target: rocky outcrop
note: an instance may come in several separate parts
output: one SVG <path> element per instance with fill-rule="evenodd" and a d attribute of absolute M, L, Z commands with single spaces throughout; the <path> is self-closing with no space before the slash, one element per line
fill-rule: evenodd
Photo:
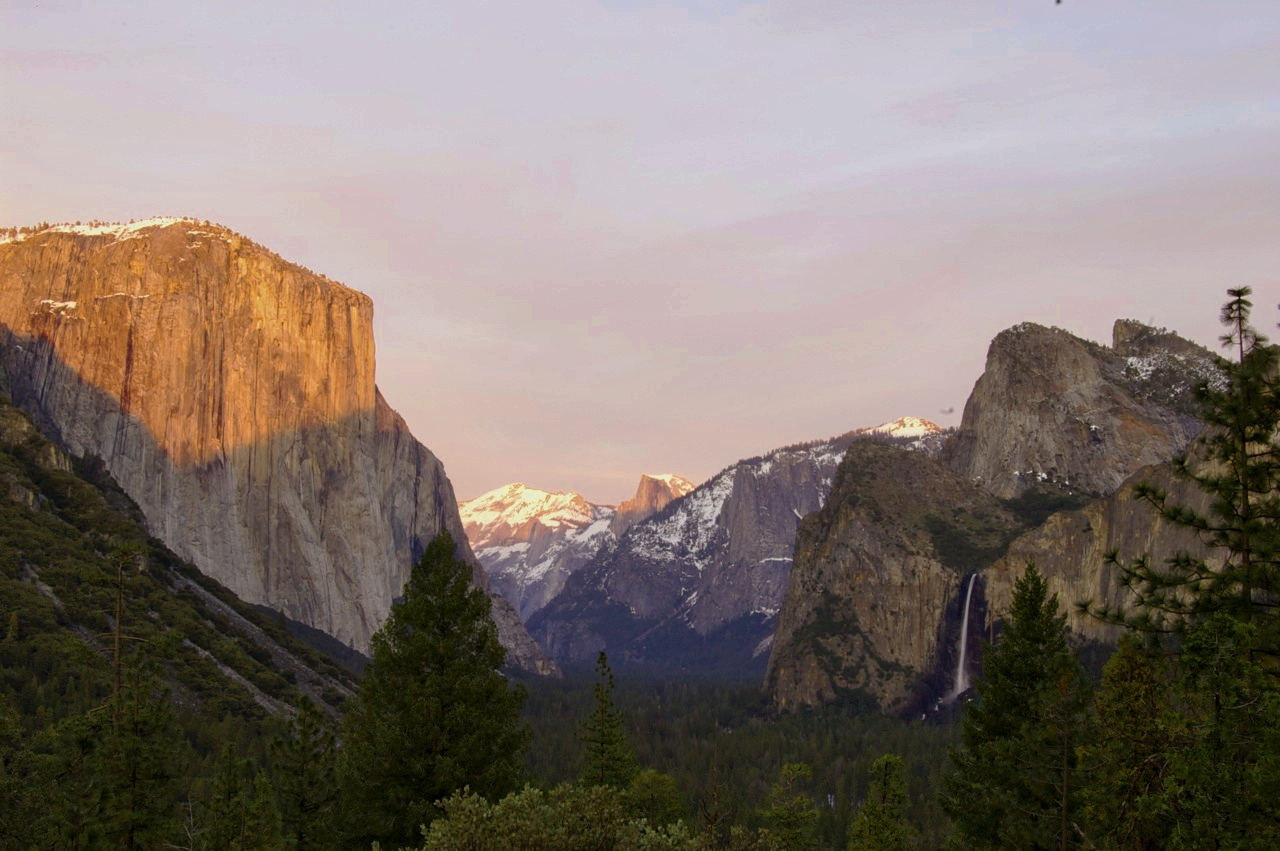
<path fill-rule="evenodd" d="M 1112 347 L 1099 346 L 1058 329 L 1026 324 L 1004 331 L 991 343 L 986 368 L 967 403 L 961 428 L 943 446 L 934 465 L 923 453 L 890 455 L 885 448 L 857 443 L 843 462 L 828 503 L 801 527 L 785 603 L 780 616 L 765 686 L 780 707 L 844 700 L 864 701 L 891 711 L 918 710 L 947 695 L 955 679 L 963 574 L 977 572 L 972 616 L 989 628 L 1008 611 L 1014 579 L 1031 559 L 1044 571 L 1080 637 L 1109 640 L 1115 631 L 1075 610 L 1078 601 L 1120 606 L 1126 595 L 1104 556 L 1113 549 L 1124 559 L 1147 553 L 1156 560 L 1199 545 L 1193 537 L 1160 521 L 1150 507 L 1132 500 L 1133 483 L 1148 476 L 1184 502 L 1196 498 L 1192 488 L 1170 479 L 1167 462 L 1186 449 L 1200 428 L 1192 391 L 1199 382 L 1222 380 L 1213 354 L 1169 332 L 1126 320 L 1115 323 Z M 976 633 L 965 646 L 977 650 Z"/>
<path fill-rule="evenodd" d="M 1167 493 L 1171 504 L 1184 505 L 1207 515 L 1209 499 L 1195 484 L 1174 475 L 1171 465 L 1165 464 L 1139 470 L 1113 494 L 1093 501 L 1079 509 L 1055 513 L 1044 524 L 1014 540 L 1005 556 L 997 560 L 983 575 L 988 603 L 987 627 L 1006 616 L 1011 607 L 1013 585 L 1028 563 L 1034 562 L 1046 577 L 1050 591 L 1057 594 L 1072 633 L 1080 637 L 1108 642 L 1117 639 L 1120 630 L 1081 611 L 1077 604 L 1085 602 L 1110 608 L 1124 607 L 1131 598 L 1120 582 L 1120 570 L 1108 562 L 1108 554 L 1114 552 L 1123 563 L 1144 555 L 1158 566 L 1179 552 L 1207 557 L 1208 551 L 1195 533 L 1165 521 L 1148 502 L 1134 498 L 1135 485 L 1146 482 Z"/>
<path fill-rule="evenodd" d="M 942 450 L 943 461 L 1000 497 L 1014 497 L 1041 483 L 1065 486 L 1075 492 L 1102 495 L 1114 492 L 1135 470 L 1170 459 L 1184 449 L 1201 426 L 1194 416 L 1192 389 L 1197 381 L 1216 377 L 1211 353 L 1175 335 L 1127 320 L 1116 323 L 1113 347 L 1107 348 L 1056 329 L 1025 323 L 998 334 L 989 348 L 986 367 L 966 404 L 960 429 Z"/>
<path fill-rule="evenodd" d="M 825 505 L 802 522 L 795 546 L 795 561 L 774 638 L 764 686 L 780 709 L 820 704 L 839 699 L 895 712 L 934 702 L 951 683 L 943 676 L 955 654 L 964 577 L 1001 555 L 1021 523 L 998 499 L 924 454 L 868 441 L 855 441 L 844 457 Z"/>
<path fill-rule="evenodd" d="M 250 602 L 268 605 L 358 648 L 365 648 L 428 540 L 443 529 L 451 532 L 473 564 L 444 467 L 410 432 L 375 389 L 371 301 L 367 296 L 294 265 L 224 228 L 187 220 L 154 220 L 133 225 L 55 228 L 0 243 L 0 320 L 9 338 L 3 354 L 14 400 L 74 455 L 97 456 L 144 513 L 153 533 L 179 554 Z M 513 661 L 529 669 L 549 669 L 508 606 L 494 609 Z"/>
<path fill-rule="evenodd" d="M 610 532 L 616 537 L 620 537 L 626 531 L 637 523 L 655 514 L 676 499 L 692 491 L 695 486 L 692 482 L 679 476 L 668 474 L 656 475 L 642 474 L 634 496 L 619 504 L 609 527 Z"/>

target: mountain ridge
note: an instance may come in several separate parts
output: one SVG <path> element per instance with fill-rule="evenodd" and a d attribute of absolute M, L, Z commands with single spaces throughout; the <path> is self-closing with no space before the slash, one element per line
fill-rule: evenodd
<path fill-rule="evenodd" d="M 721 676 L 752 678 L 763 674 L 773 625 L 789 572 L 796 529 L 803 516 L 820 508 L 840 459 L 851 442 L 861 439 L 901 443 L 931 452 L 932 436 L 945 433 L 938 425 L 895 422 L 854 430 L 839 436 L 788 445 L 732 464 L 626 532 L 566 581 L 563 591 L 529 620 L 530 629 L 551 656 L 566 665 L 586 665 L 600 649 L 607 649 L 614 664 L 690 676 L 709 671 Z"/>
<path fill-rule="evenodd" d="M 1127 498 L 1138 477 L 1156 475 L 1167 482 L 1169 460 L 1186 450 L 1200 428 L 1191 396 L 1196 382 L 1214 380 L 1217 361 L 1212 353 L 1170 332 L 1119 319 L 1109 348 L 1058 329 L 1024 323 L 997 334 L 989 349 L 986 367 L 966 404 L 962 424 L 933 461 L 901 452 L 872 459 L 846 455 L 826 506 L 803 524 L 765 686 L 776 706 L 787 708 L 851 699 L 897 713 L 926 711 L 955 686 L 964 576 L 976 575 L 973 603 L 978 622 L 993 629 L 1008 609 L 1014 576 L 1033 559 L 1068 609 L 1082 596 L 1113 604 L 1123 597 L 1116 573 L 1104 564 L 1103 552 L 1112 547 L 1165 554 L 1172 544 L 1151 511 Z M 1110 640 L 1115 632 L 1072 613 L 1068 619 L 1078 639 Z M 980 666 L 976 630 L 966 646 L 968 665 Z M 908 481 L 918 482 L 908 493 L 891 495 Z"/>

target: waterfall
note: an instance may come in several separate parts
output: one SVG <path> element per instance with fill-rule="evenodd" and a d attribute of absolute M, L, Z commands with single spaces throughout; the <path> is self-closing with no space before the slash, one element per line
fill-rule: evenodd
<path fill-rule="evenodd" d="M 952 691 L 946 696 L 946 701 L 952 701 L 969 688 L 970 683 L 966 666 L 967 644 L 967 635 L 969 622 L 970 606 L 974 583 L 978 573 L 970 575 L 965 601 L 960 636 L 958 660 Z"/>

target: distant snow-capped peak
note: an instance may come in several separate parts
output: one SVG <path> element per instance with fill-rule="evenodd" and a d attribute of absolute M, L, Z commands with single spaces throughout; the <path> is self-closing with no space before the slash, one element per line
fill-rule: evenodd
<path fill-rule="evenodd" d="M 943 433 L 944 429 L 932 421 L 912 416 L 906 416 L 889 422 L 863 430 L 864 432 L 898 438 L 914 438 Z"/>
<path fill-rule="evenodd" d="M 490 541 L 508 537 L 511 531 L 534 521 L 552 529 L 565 525 L 579 527 L 591 524 L 603 514 L 612 515 L 612 507 L 593 505 L 578 493 L 550 492 L 526 487 L 523 483 L 514 483 L 490 491 L 476 498 L 458 503 L 460 516 L 473 548 L 485 547 Z"/>

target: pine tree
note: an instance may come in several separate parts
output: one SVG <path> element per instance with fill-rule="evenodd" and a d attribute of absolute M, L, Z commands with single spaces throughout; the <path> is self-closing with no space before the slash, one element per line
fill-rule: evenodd
<path fill-rule="evenodd" d="M 137 656 L 126 670 L 121 692 L 114 699 L 114 717 L 98 754 L 98 771 L 102 784 L 101 820 L 105 835 L 112 846 L 125 849 L 154 847 L 172 832 L 175 825 L 180 746 L 179 732 L 168 692 Z"/>
<path fill-rule="evenodd" d="M 1173 730 L 1174 743 L 1167 753 L 1170 767 L 1158 803 L 1171 828 L 1166 848 L 1176 851 L 1210 848 L 1271 849 L 1280 847 L 1280 697 L 1275 681 L 1253 657 L 1258 634 L 1257 627 L 1220 612 L 1187 635 L 1180 656 L 1175 692 L 1181 712 L 1167 721 Z"/>
<path fill-rule="evenodd" d="M 913 846 L 913 832 L 904 817 L 907 795 L 904 764 L 901 758 L 887 753 L 874 761 L 871 771 L 872 777 L 867 796 L 850 825 L 847 851 L 906 851 Z"/>
<path fill-rule="evenodd" d="M 1225 382 L 1204 382 L 1196 389 L 1207 431 L 1198 441 L 1200 460 L 1185 456 L 1176 463 L 1177 475 L 1198 485 L 1212 500 L 1207 514 L 1170 500 L 1166 492 L 1148 484 L 1139 485 L 1134 494 L 1150 503 L 1171 524 L 1196 531 L 1212 552 L 1212 559 L 1180 552 L 1160 567 L 1144 555 L 1124 564 L 1114 552 L 1107 558 L 1121 569 L 1121 581 L 1133 594 L 1133 602 L 1125 608 L 1088 607 L 1092 613 L 1104 620 L 1148 632 L 1182 635 L 1219 611 L 1259 626 L 1259 651 L 1272 655 L 1280 654 L 1280 501 L 1280 450 L 1274 441 L 1280 425 L 1280 354 L 1250 325 L 1250 287 L 1229 290 L 1220 318 L 1229 331 L 1221 339 L 1236 359 L 1218 358 Z"/>
<path fill-rule="evenodd" d="M 228 743 L 222 752 L 217 773 L 213 779 L 205 814 L 206 829 L 204 839 L 208 847 L 238 851 L 271 851 L 284 847 L 279 815 L 272 792 L 265 776 L 253 760 L 238 757 L 234 746 Z"/>
<path fill-rule="evenodd" d="M 277 799 L 285 837 L 291 849 L 306 851 L 333 847 L 332 822 L 337 799 L 337 753 L 334 733 L 314 703 L 304 697 L 287 733 L 273 742 L 270 749 L 272 768 L 276 779 Z"/>
<path fill-rule="evenodd" d="M 39 829 L 43 840 L 38 845 L 73 851 L 103 847 L 100 802 L 104 794 L 99 766 L 100 754 L 105 738 L 102 722 L 106 713 L 72 716 L 45 731 L 39 738 L 48 753 L 38 773 L 39 792 L 44 794 L 44 818 Z"/>
<path fill-rule="evenodd" d="M 1090 782 L 1082 791 L 1088 836 L 1106 847 L 1120 847 L 1141 851 L 1161 849 L 1168 844 L 1169 822 L 1162 802 L 1175 735 L 1170 723 L 1172 699 L 1163 656 L 1144 647 L 1133 634 L 1125 634 L 1103 672 L 1102 688 L 1096 700 L 1096 739 L 1081 748 L 1082 761 Z"/>
<path fill-rule="evenodd" d="M 1079 663 L 1067 643 L 1066 617 L 1035 565 L 1031 563 L 1015 584 L 1011 610 L 997 645 L 987 647 L 983 664 L 986 677 L 977 684 L 978 699 L 964 707 L 962 747 L 951 752 L 954 771 L 948 778 L 943 805 L 964 843 L 975 847 L 1010 849 L 1066 849 L 1077 833 L 1078 788 L 1074 749 L 1085 741 L 1089 689 Z"/>
<path fill-rule="evenodd" d="M 40 789 L 35 788 L 36 758 L 23 732 L 18 714 L 12 706 L 6 695 L 0 692 L 0 846 L 17 848 L 35 846 L 39 818 L 42 812 L 47 812 L 49 801 L 41 800 Z"/>
<path fill-rule="evenodd" d="M 812 768 L 805 763 L 788 763 L 783 766 L 779 781 L 772 786 L 767 806 L 760 810 L 759 816 L 770 824 L 775 845 L 781 851 L 806 851 L 815 847 L 817 843 L 816 828 L 819 813 L 811 798 L 800 789 L 801 782 L 812 779 Z"/>
<path fill-rule="evenodd" d="M 582 729 L 581 739 L 584 746 L 586 763 L 582 775 L 582 783 L 589 786 L 608 786 L 618 789 L 625 789 L 637 771 L 635 756 L 624 728 L 622 712 L 613 704 L 614 680 L 605 651 L 600 651 L 595 669 L 597 680 L 594 689 L 595 704 Z"/>
<path fill-rule="evenodd" d="M 687 814 L 687 808 L 679 794 L 674 777 L 652 769 L 644 769 L 635 774 L 622 795 L 622 801 L 628 813 L 634 816 L 643 818 L 653 828 L 670 825 L 682 820 Z"/>
<path fill-rule="evenodd" d="M 483 591 L 470 585 L 471 566 L 456 557 L 455 543 L 447 532 L 442 532 L 428 547 L 412 571 L 401 601 L 394 604 L 385 625 L 372 637 L 372 656 L 355 699 L 348 704 L 344 725 L 341 786 L 352 839 L 363 845 L 377 839 L 387 846 L 407 845 L 420 838 L 420 829 L 439 815 L 436 802 L 463 787 L 490 798 L 515 790 L 523 776 L 521 757 L 529 736 L 518 720 L 525 690 L 510 687 L 499 669 L 506 657 L 490 615 L 490 601 Z"/>
<path fill-rule="evenodd" d="M 1128 606 L 1119 609 L 1089 608 L 1099 618 L 1162 638 L 1174 657 L 1170 707 L 1156 723 L 1166 742 L 1160 754 L 1134 752 L 1113 770 L 1136 777 L 1149 777 L 1151 762 L 1160 765 L 1159 783 L 1140 799 L 1139 820 L 1156 832 L 1155 847 L 1180 848 L 1276 847 L 1280 810 L 1275 791 L 1280 785 L 1280 687 L 1276 677 L 1280 653 L 1280 474 L 1280 354 L 1250 324 L 1250 288 L 1230 289 L 1220 319 L 1229 331 L 1222 338 L 1233 358 L 1218 361 L 1225 379 L 1221 384 L 1205 383 L 1198 390 L 1207 429 L 1198 442 L 1198 460 L 1180 459 L 1176 472 L 1199 487 L 1211 501 L 1205 513 L 1172 501 L 1165 492 L 1145 485 L 1137 490 L 1171 524 L 1195 531 L 1211 550 L 1207 558 L 1181 552 L 1159 567 L 1144 555 L 1125 564 L 1111 554 L 1133 596 Z"/>

